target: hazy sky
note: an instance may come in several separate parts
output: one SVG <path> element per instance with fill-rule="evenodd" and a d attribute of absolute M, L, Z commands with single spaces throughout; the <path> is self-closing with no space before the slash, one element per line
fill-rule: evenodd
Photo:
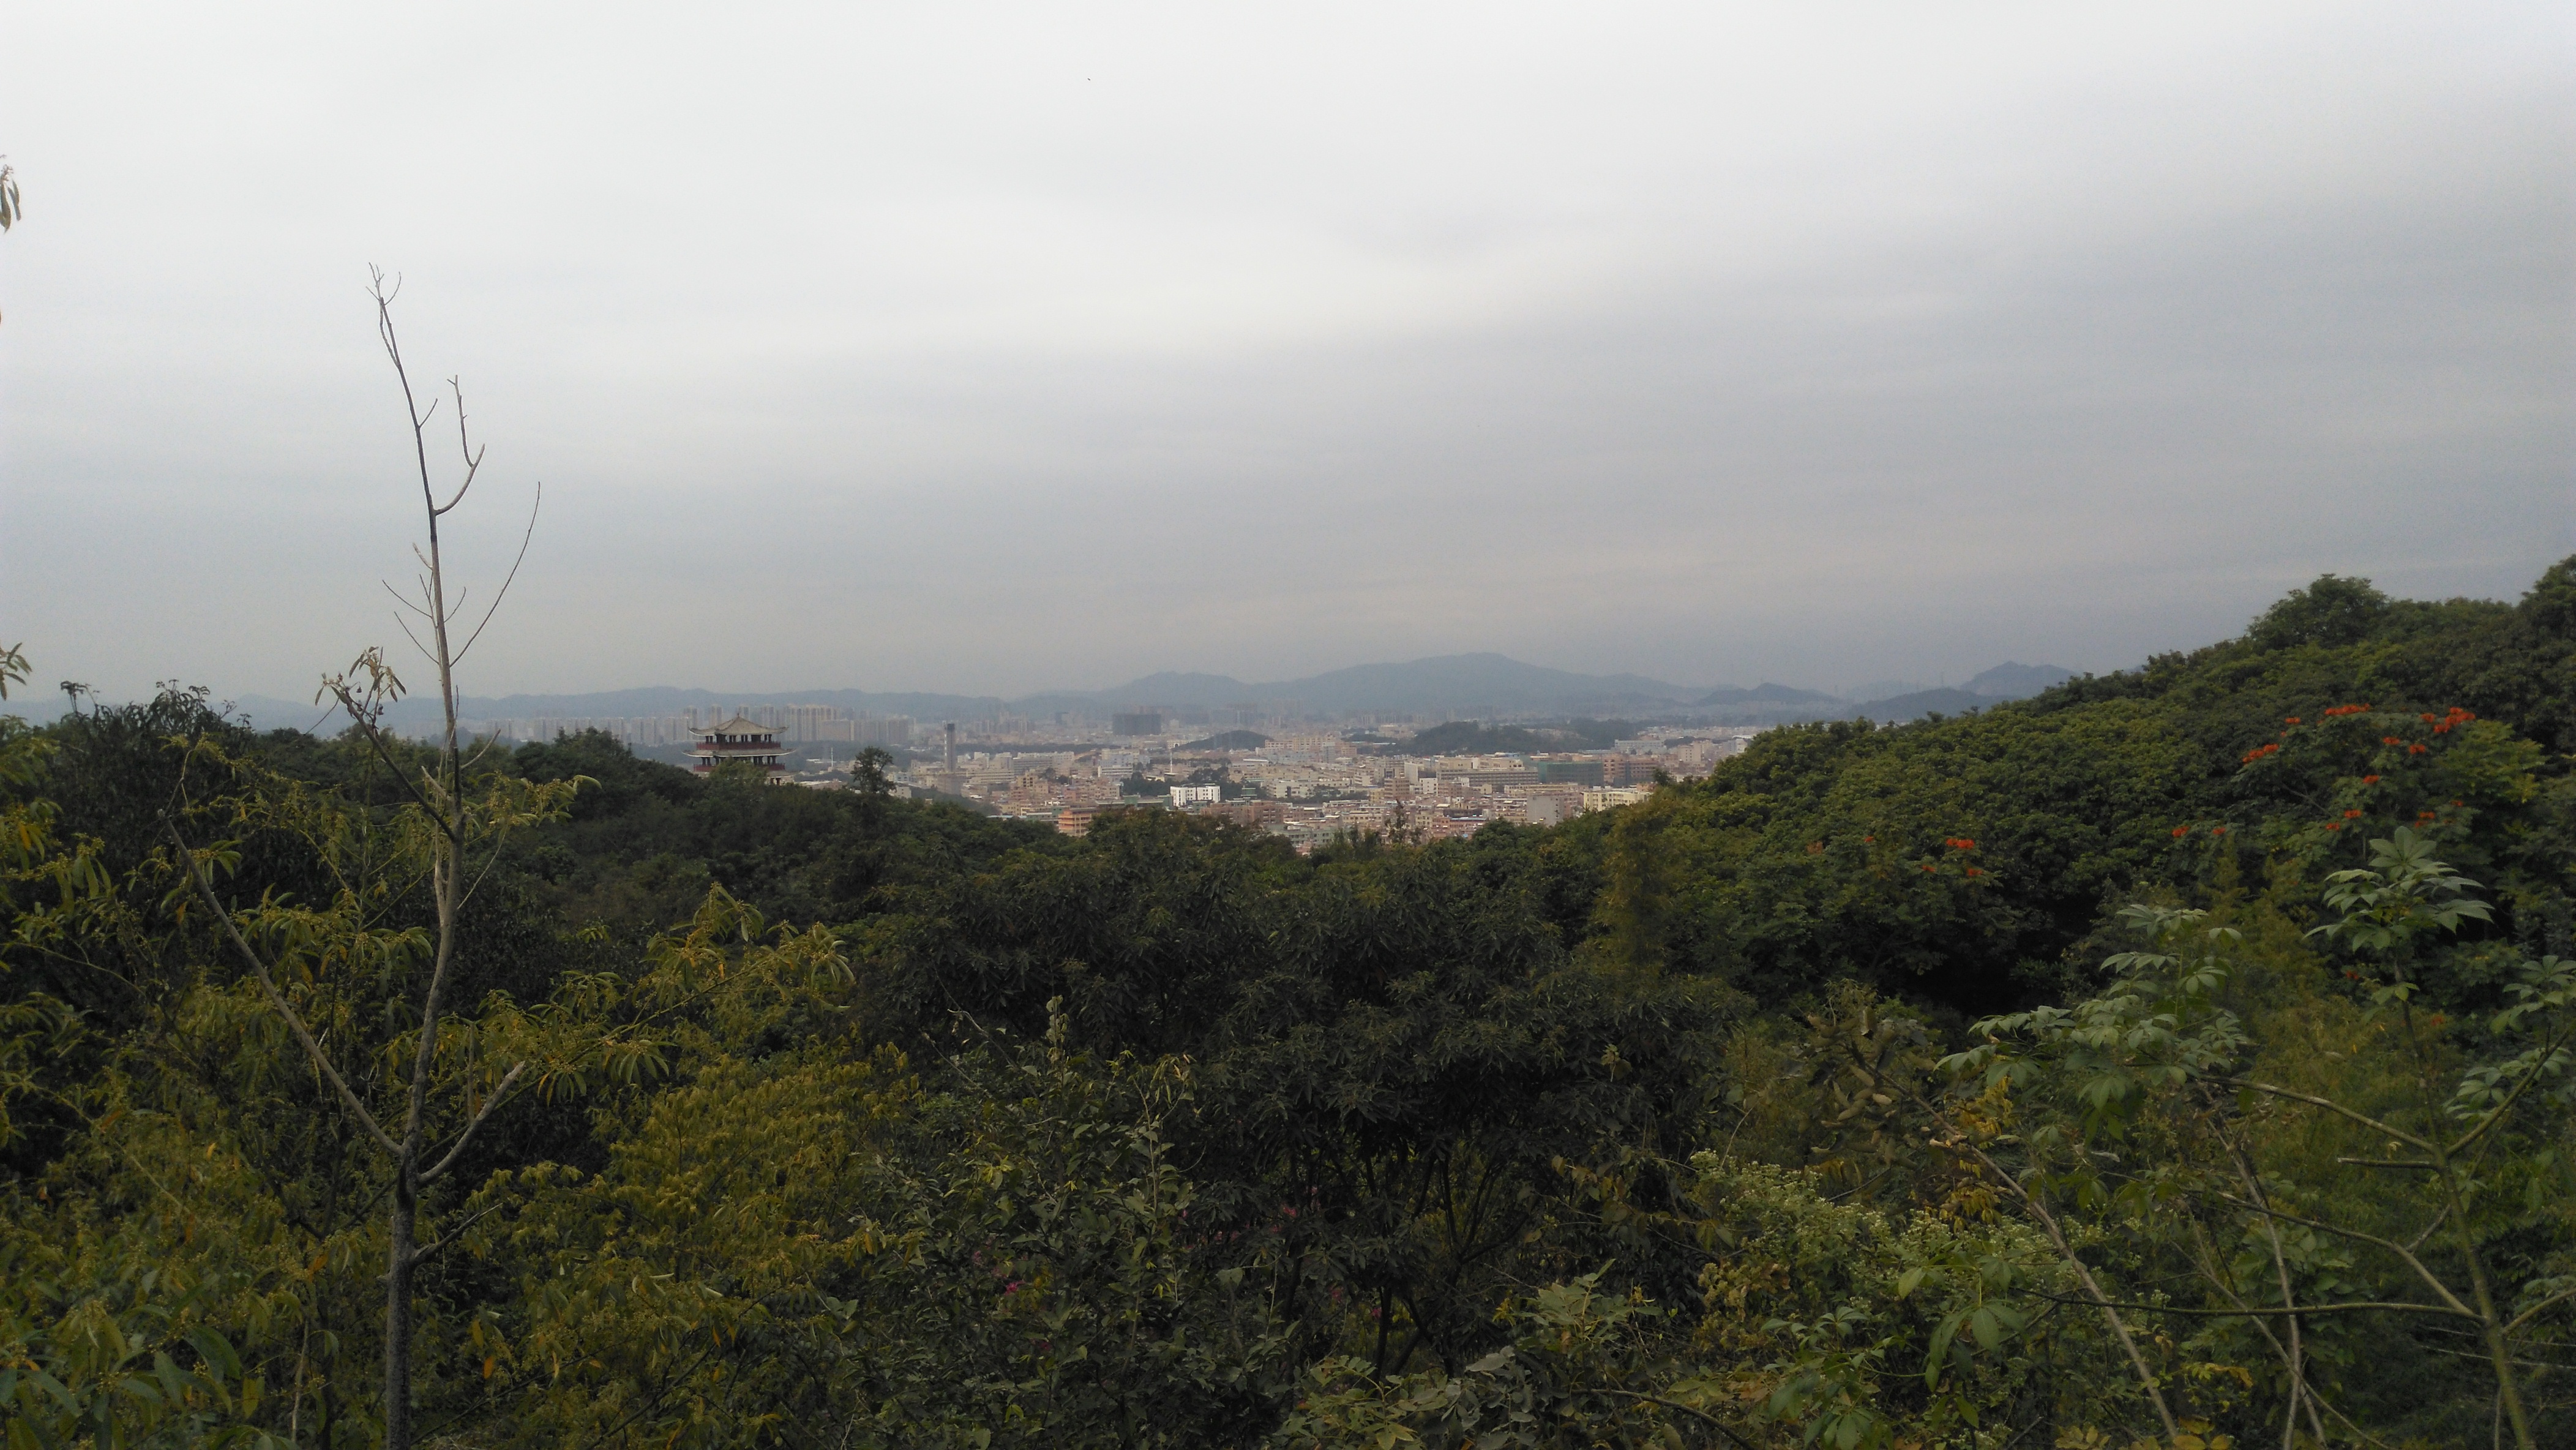
<path fill-rule="evenodd" d="M 362 288 L 370 261 L 406 277 L 397 317 L 420 376 L 460 373 L 489 462 L 453 547 L 477 580 L 504 567 L 536 480 L 546 496 L 526 574 L 464 680 L 473 694 L 665 685 L 1029 691 L 1178 668 L 1275 679 L 1366 661 L 1489 648 L 1545 664 L 1707 682 L 1960 678 L 2008 657 L 2103 670 L 2230 633 L 2284 588 L 2336 570 L 2406 593 L 2514 596 L 2576 536 L 2576 51 L 2566 4 L 1499 5 L 11 6 L 0 130 L 27 212 L 0 244 L 0 641 L 24 638 L 39 674 L 130 696 L 164 677 L 293 697 L 365 644 L 400 640 L 378 578 L 406 578 L 418 485 Z"/>

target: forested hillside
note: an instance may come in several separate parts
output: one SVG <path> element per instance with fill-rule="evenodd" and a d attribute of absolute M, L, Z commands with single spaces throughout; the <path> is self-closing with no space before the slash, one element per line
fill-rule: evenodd
<path fill-rule="evenodd" d="M 1346 840 L 1300 858 L 1282 840 L 1164 811 L 1106 812 L 1080 840 L 868 789 L 828 794 L 693 777 L 590 735 L 457 762 L 420 747 L 248 731 L 189 693 L 0 730 L 7 927 L 0 1005 L 0 1405 L 14 1444 L 382 1444 L 388 1202 L 418 1197 L 406 1364 L 417 1443 L 465 1446 L 1861 1446 L 2576 1445 L 2576 559 L 2514 603 L 2401 601 L 2333 576 L 2286 597 L 2236 639 L 1955 718 L 1780 728 L 1705 779 L 1554 828 L 1490 827 L 1467 841 Z M 437 833 L 449 810 L 476 823 L 458 887 L 445 1021 L 424 1046 L 416 989 L 438 966 Z M 438 1170 L 403 1179 L 375 1138 L 416 1116 Z"/>

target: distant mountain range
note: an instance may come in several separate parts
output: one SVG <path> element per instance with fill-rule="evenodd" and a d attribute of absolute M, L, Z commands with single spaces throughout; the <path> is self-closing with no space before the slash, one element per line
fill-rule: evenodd
<path fill-rule="evenodd" d="M 1844 714 L 1883 722 L 1915 720 L 1934 713 L 1953 715 L 2014 699 L 2027 698 L 2074 676 L 2072 672 L 2059 667 L 2008 663 L 1980 673 L 1961 686 L 1920 690 L 1846 707 Z"/>
<path fill-rule="evenodd" d="M 905 715 L 921 721 L 982 719 L 1004 712 L 1042 719 L 1063 711 L 1097 718 L 1127 708 L 1190 711 L 1235 707 L 1335 715 L 1372 711 L 1462 719 L 1521 718 L 1700 718 L 1754 724 L 1864 716 L 1879 720 L 1911 719 L 1931 710 L 1951 713 L 2027 696 L 2072 675 L 2062 668 L 2007 663 L 1973 677 L 1963 688 L 1928 690 L 1860 704 L 1820 691 L 1780 685 L 1690 687 L 1632 674 L 1590 675 L 1524 663 L 1492 652 L 1357 666 L 1294 680 L 1255 683 L 1208 673 L 1163 671 L 1103 691 L 1050 691 L 1018 698 L 847 689 L 760 693 L 655 687 L 596 693 L 463 698 L 460 714 L 473 720 L 659 716 L 745 705 L 813 704 L 837 706 L 854 714 Z M 317 705 L 246 695 L 233 703 L 259 726 L 333 729 L 339 722 Z M 435 723 L 435 701 L 416 697 L 397 704 L 389 719 L 400 728 L 417 729 Z"/>
<path fill-rule="evenodd" d="M 1502 714 L 1595 714 L 1669 710 L 1689 704 L 1704 691 L 1636 675 L 1589 675 L 1524 663 L 1493 652 L 1350 667 L 1300 679 L 1254 683 L 1204 673 L 1159 673 L 1107 691 L 1045 694 L 1014 703 L 1035 710 L 1293 705 L 1307 711 L 1329 714 L 1365 711 L 1394 711 L 1479 716 Z"/>
<path fill-rule="evenodd" d="M 1963 688 L 1966 693 L 1991 699 L 2026 699 L 2075 676 L 2073 671 L 2050 665 L 2026 665 L 2009 662 L 1985 671 L 1970 679 Z"/>

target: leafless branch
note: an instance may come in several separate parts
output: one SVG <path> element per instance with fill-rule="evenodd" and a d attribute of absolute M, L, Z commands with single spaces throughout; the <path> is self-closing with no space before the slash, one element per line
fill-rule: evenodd
<path fill-rule="evenodd" d="M 2325 1108 L 2357 1123 L 2429 1153 L 2434 1151 L 2434 1145 L 2423 1138 L 2346 1107 L 2329 1099 L 2247 1079 L 2220 1078 L 2212 1080 L 2227 1086 L 2249 1090 Z"/>
<path fill-rule="evenodd" d="M 520 549 L 503 581 L 492 605 L 456 654 L 456 660 L 461 662 L 471 650 L 505 598 L 523 561 L 533 535 L 533 529 L 542 501 L 542 481 L 536 484 L 536 495 Z"/>
<path fill-rule="evenodd" d="M 495 1202 L 481 1209 L 431 1243 L 416 1250 L 412 1258 L 415 1265 L 425 1261 L 452 1243 L 477 1222 L 504 1206 L 503 1202 Z"/>
<path fill-rule="evenodd" d="M 251 966 L 273 1009 L 278 1012 L 315 1066 L 334 1087 L 351 1115 L 387 1152 L 399 1160 L 401 1151 L 333 1066 L 305 1024 L 279 991 L 267 964 L 243 938 L 229 912 L 221 906 L 192 851 L 165 816 L 164 825 L 197 892 L 238 953 Z"/>
<path fill-rule="evenodd" d="M 2130 1301 L 2101 1301 L 2116 1307 L 2162 1314 L 2217 1318 L 2302 1316 L 2350 1312 L 2409 1312 L 2440 1317 L 2478 1319 L 2474 1311 L 2403 1301 L 2356 1301 L 2282 1307 L 2241 1306 L 2222 1309 L 2195 1308 Z M 2051 1294 L 2041 1290 L 2027 1288 L 2018 1291 L 2065 1304 L 2084 1305 L 2098 1302 L 2084 1298 Z"/>
<path fill-rule="evenodd" d="M 2535 1057 L 2535 1069 L 2525 1074 L 2522 1080 L 2507 1095 L 2449 1146 L 2448 1154 L 2458 1154 L 2497 1124 L 2528 1090 L 2540 1082 L 2544 1076 L 2537 1066 L 2545 1063 L 2566 1045 L 2569 1037 L 2576 1034 L 2576 1023 L 2571 1023 L 2568 1029 L 2554 1036 Z"/>
<path fill-rule="evenodd" d="M 2509 1336 L 2543 1311 L 2557 1304 L 2576 1297 L 2576 1289 L 2570 1289 L 2546 1298 L 2518 1315 L 2504 1326 L 2503 1332 Z"/>
<path fill-rule="evenodd" d="M 2397 1255 L 2457 1313 L 2473 1318 L 2478 1317 L 2407 1248 L 2389 1239 L 2251 1203 L 2228 1194 L 2218 1194 L 2219 1199 L 2243 1210 L 2302 1225 L 2342 1237 L 2379 1246 Z"/>
<path fill-rule="evenodd" d="M 380 580 L 380 584 L 386 589 L 389 595 L 402 607 L 419 614 L 425 619 L 429 617 L 428 612 L 410 601 L 392 588 L 389 581 Z"/>
<path fill-rule="evenodd" d="M 1589 1388 L 1589 1392 L 1650 1403 L 1691 1415 L 1716 1429 L 1730 1441 L 1746 1450 L 1759 1450 L 1734 1429 L 1718 1418 L 1694 1407 L 1651 1394 L 1598 1386 Z"/>
<path fill-rule="evenodd" d="M 523 1060 L 514 1064 L 486 1101 L 464 1128 L 447 1154 L 421 1175 L 420 1182 L 425 1185 L 443 1176 L 470 1144 L 477 1131 L 504 1100 L 512 1086 L 528 1064 Z"/>
<path fill-rule="evenodd" d="M 460 381 L 455 375 L 448 379 L 456 401 L 459 440 L 465 466 L 465 477 L 456 493 L 445 506 L 433 509 L 433 517 L 449 512 L 460 504 L 475 480 L 484 452 L 472 447 L 468 438 L 466 413 L 462 400 Z"/>

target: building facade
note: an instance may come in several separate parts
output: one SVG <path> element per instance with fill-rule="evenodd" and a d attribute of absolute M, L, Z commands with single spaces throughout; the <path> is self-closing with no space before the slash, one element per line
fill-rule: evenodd
<path fill-rule="evenodd" d="M 702 777 L 711 774 L 718 765 L 742 761 L 760 768 L 769 784 L 782 784 L 788 780 L 777 728 L 739 715 L 695 732 L 697 741 L 688 752 L 693 770 Z"/>

